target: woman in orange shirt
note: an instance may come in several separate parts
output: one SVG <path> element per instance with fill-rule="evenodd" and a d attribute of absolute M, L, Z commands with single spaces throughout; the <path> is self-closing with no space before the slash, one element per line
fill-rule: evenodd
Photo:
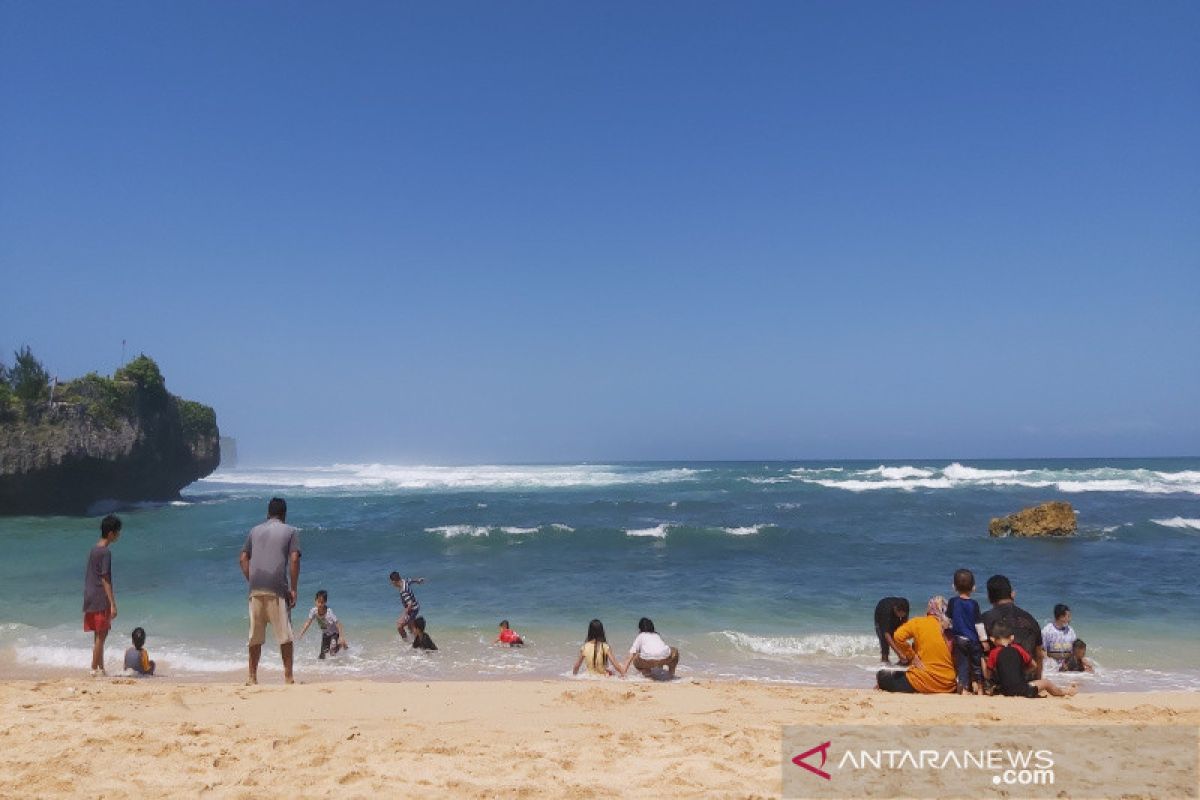
<path fill-rule="evenodd" d="M 909 619 L 894 632 L 897 650 L 904 659 L 911 659 L 912 664 L 907 671 L 880 670 L 877 674 L 877 686 L 884 691 L 915 693 L 951 693 L 957 690 L 956 671 L 951 651 L 945 635 L 950 623 L 945 614 L 946 601 L 942 596 L 929 599 L 926 616 Z"/>

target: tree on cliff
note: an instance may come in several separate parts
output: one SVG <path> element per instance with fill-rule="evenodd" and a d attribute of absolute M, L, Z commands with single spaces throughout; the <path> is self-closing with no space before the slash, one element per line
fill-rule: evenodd
<path fill-rule="evenodd" d="M 113 377 L 118 381 L 129 381 L 135 383 L 141 390 L 153 395 L 166 395 L 165 382 L 160 369 L 155 361 L 144 354 L 140 354 L 124 366 L 117 370 Z"/>
<path fill-rule="evenodd" d="M 8 380 L 16 396 L 28 409 L 48 400 L 50 376 L 42 364 L 32 353 L 30 347 L 27 345 L 14 352 L 14 365 L 8 372 Z"/>

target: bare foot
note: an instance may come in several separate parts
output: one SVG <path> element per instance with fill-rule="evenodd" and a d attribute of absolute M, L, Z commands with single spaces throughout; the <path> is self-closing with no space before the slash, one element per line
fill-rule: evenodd
<path fill-rule="evenodd" d="M 284 679 L 286 684 L 290 685 L 295 683 L 294 679 L 292 675 L 285 675 Z"/>
<path fill-rule="evenodd" d="M 257 678 L 255 674 L 249 675 L 245 685 L 252 686 L 257 684 Z"/>
<path fill-rule="evenodd" d="M 1067 689 L 1064 694 L 1064 696 L 1069 697 L 1074 696 L 1078 691 L 1078 684 L 1072 683 Z"/>

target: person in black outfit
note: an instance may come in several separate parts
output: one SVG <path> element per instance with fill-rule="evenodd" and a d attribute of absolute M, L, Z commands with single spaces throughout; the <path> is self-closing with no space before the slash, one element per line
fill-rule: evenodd
<path fill-rule="evenodd" d="M 893 637 L 894 632 L 909 618 L 909 602 L 906 598 L 898 597 L 884 597 L 876 606 L 874 614 L 875 630 L 879 641 L 881 653 L 881 662 L 890 664 L 889 655 L 889 650 L 895 650 L 900 659 L 899 663 L 903 665 L 907 664 L 896 647 Z"/>
<path fill-rule="evenodd" d="M 1046 655 L 1040 626 L 1033 616 L 1016 606 L 1014 602 L 1015 593 L 1008 578 L 1003 575 L 993 575 L 987 582 L 988 598 L 993 607 L 982 614 L 982 621 L 989 637 L 993 637 L 993 631 L 996 623 L 1002 620 L 1008 624 L 1016 643 L 1022 647 L 1032 659 L 1031 663 L 1025 670 L 1026 679 L 1035 680 L 1042 677 L 1042 665 Z"/>

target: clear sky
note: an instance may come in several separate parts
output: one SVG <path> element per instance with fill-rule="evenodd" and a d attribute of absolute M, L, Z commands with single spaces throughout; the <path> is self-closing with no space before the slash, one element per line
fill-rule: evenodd
<path fill-rule="evenodd" d="M 117 367 L 123 340 L 158 360 L 173 392 L 215 405 L 223 432 L 238 437 L 244 460 L 258 463 L 531 461 L 621 459 L 1192 455 L 1200 453 L 1200 11 L 1198 3 L 785 3 L 5 3 L 0 6 L 0 354 L 27 343 L 61 377 Z"/>

